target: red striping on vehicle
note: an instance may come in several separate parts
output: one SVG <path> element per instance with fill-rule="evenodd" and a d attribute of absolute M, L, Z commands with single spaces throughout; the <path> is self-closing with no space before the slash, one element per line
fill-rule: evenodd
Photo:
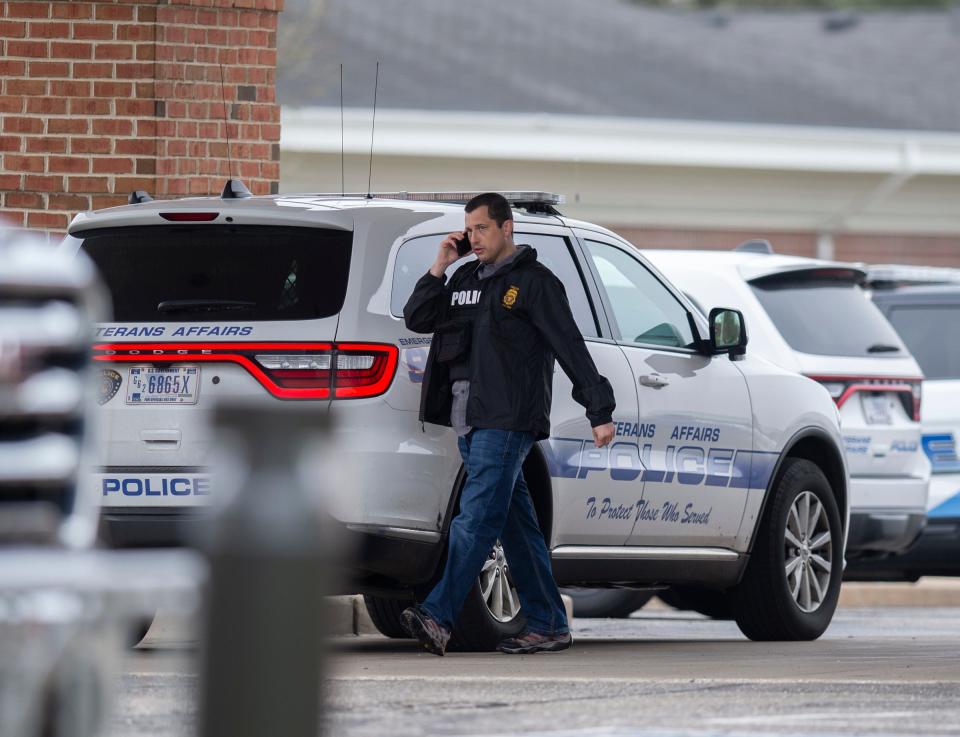
<path fill-rule="evenodd" d="M 375 397 L 387 391 L 396 373 L 399 351 L 395 345 L 372 343 L 292 343 L 286 342 L 206 343 L 107 343 L 93 345 L 93 360 L 99 362 L 126 362 L 174 363 L 193 362 L 231 363 L 242 366 L 273 396 L 283 399 L 342 399 Z M 253 354 L 263 351 L 272 351 L 291 356 L 318 354 L 329 355 L 331 367 L 339 355 L 368 356 L 372 358 L 371 367 L 361 369 L 268 369 L 259 364 Z"/>

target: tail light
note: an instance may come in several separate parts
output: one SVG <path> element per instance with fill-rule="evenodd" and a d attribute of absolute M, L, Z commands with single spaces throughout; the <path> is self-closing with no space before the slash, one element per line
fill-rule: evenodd
<path fill-rule="evenodd" d="M 95 362 L 129 362 L 159 364 L 198 362 L 234 363 L 243 367 L 275 397 L 286 399 L 364 398 L 377 396 L 387 391 L 394 377 L 398 361 L 398 349 L 391 344 L 344 343 L 197 343 L 101 344 L 93 346 Z"/>
<path fill-rule="evenodd" d="M 905 413 L 915 421 L 920 422 L 922 391 L 922 380 L 918 378 L 882 378 L 835 376 L 820 376 L 808 375 L 808 377 L 823 384 L 840 409 L 857 392 L 885 393 L 890 392 L 898 394 L 904 407 Z"/>

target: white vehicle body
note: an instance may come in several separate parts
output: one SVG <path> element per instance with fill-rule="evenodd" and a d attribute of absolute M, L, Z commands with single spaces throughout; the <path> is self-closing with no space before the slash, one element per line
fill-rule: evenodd
<path fill-rule="evenodd" d="M 960 575 L 960 460 L 957 455 L 957 440 L 960 436 L 960 284 L 941 284 L 874 290 L 873 298 L 920 364 L 925 374 L 923 404 L 921 410 L 922 444 L 932 466 L 927 524 L 917 542 L 904 554 L 896 557 L 883 566 L 891 574 L 913 579 L 926 575 Z"/>
<path fill-rule="evenodd" d="M 863 274 L 848 264 L 745 251 L 643 251 L 644 255 L 657 265 L 679 288 L 703 306 L 722 304 L 741 310 L 746 317 L 753 352 L 784 368 L 814 378 L 826 387 L 838 404 L 851 480 L 848 556 L 904 551 L 924 526 L 931 469 L 921 446 L 920 427 L 914 408 L 918 408 L 922 371 L 868 296 L 855 282 Z"/>
<path fill-rule="evenodd" d="M 352 572 L 355 591 L 415 590 L 435 576 L 463 475 L 453 430 L 418 422 L 422 376 L 431 338 L 406 329 L 401 308 L 447 233 L 463 228 L 463 204 L 380 198 L 288 195 L 239 199 L 201 198 L 139 204 L 76 216 L 63 247 L 87 251 L 103 270 L 114 297 L 117 322 L 100 324 L 94 354 L 107 379 L 100 406 L 107 435 L 94 485 L 116 544 L 173 544 L 179 537 L 170 525 L 209 504 L 210 408 L 219 400 L 242 396 L 268 401 L 307 401 L 333 416 L 337 464 L 354 475 L 330 512 L 363 542 Z M 686 582 L 726 589 L 743 576 L 770 491 L 787 457 L 810 459 L 830 481 L 844 529 L 834 531 L 834 558 L 840 564 L 847 521 L 847 475 L 836 408 L 820 385 L 777 366 L 749 349 L 737 360 L 695 349 L 638 342 L 617 327 L 618 299 L 642 299 L 675 315 L 681 330 L 708 335 L 707 321 L 631 245 L 609 231 L 548 212 L 538 214 L 515 209 L 516 241 L 536 247 L 539 259 L 563 279 L 573 311 L 599 370 L 614 386 L 616 437 L 610 448 L 596 449 L 583 407 L 573 402 L 569 378 L 557 367 L 553 390 L 552 437 L 536 445 L 524 467 L 560 584 L 595 586 L 623 583 L 644 587 Z M 244 319 L 244 311 L 266 309 L 268 289 L 248 302 L 227 290 L 228 279 L 274 280 L 277 254 L 294 254 L 302 271 L 283 285 L 284 298 L 266 319 Z M 318 290 L 335 291 L 328 280 L 337 278 L 342 294 L 321 314 L 305 319 L 300 312 Z M 655 285 L 655 293 L 638 289 L 617 268 Z M 351 395 L 349 379 L 367 370 L 366 384 Z M 236 266 L 259 253 L 254 272 Z M 196 213 L 210 213 L 209 221 L 179 221 Z M 299 318 L 283 319 L 287 306 Z"/>

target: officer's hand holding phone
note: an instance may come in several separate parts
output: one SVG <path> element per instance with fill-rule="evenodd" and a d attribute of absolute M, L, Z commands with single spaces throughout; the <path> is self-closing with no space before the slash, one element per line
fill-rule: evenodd
<path fill-rule="evenodd" d="M 429 272 L 437 278 L 442 277 L 448 267 L 456 261 L 469 253 L 471 249 L 469 238 L 465 231 L 459 231 L 449 234 L 441 243 L 437 257 Z"/>

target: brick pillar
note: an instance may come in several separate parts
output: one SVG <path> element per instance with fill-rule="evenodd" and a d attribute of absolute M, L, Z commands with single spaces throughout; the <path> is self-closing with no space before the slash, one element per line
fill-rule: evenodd
<path fill-rule="evenodd" d="M 275 93 L 277 19 L 284 0 L 66 0 L 52 1 L 1 0 L 0 5 L 0 198 L 0 213 L 9 223 L 60 235 L 75 212 L 123 204 L 131 190 L 144 189 L 156 198 L 219 193 L 231 173 L 244 181 L 255 195 L 278 191 L 280 115 Z"/>

